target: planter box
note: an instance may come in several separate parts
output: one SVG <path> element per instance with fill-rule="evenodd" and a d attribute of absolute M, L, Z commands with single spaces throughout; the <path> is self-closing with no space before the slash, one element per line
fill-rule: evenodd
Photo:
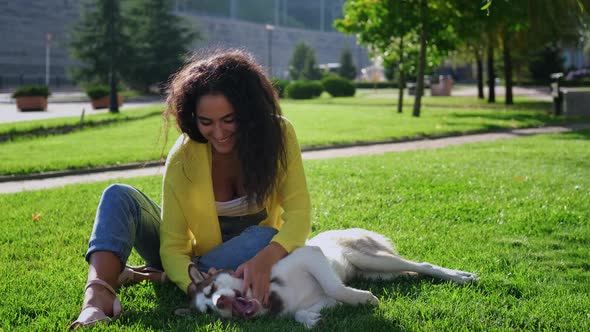
<path fill-rule="evenodd" d="M 563 114 L 570 116 L 590 116 L 590 90 L 582 88 L 562 88 L 561 90 L 563 94 Z"/>
<path fill-rule="evenodd" d="M 15 98 L 16 102 L 17 108 L 22 111 L 46 111 L 47 107 L 47 98 L 43 96 L 21 96 Z"/>
<path fill-rule="evenodd" d="M 105 96 L 98 99 L 94 99 L 90 101 L 94 110 L 99 109 L 109 108 L 110 104 L 110 98 L 109 96 Z M 123 103 L 123 97 L 120 95 L 118 95 L 118 106 L 120 107 Z"/>

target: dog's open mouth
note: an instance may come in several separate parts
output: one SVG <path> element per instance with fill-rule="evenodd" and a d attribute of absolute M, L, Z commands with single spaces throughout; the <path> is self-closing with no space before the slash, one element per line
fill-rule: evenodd
<path fill-rule="evenodd" d="M 233 315 L 245 319 L 252 319 L 259 310 L 261 306 L 258 300 L 241 297 L 235 297 L 232 303 L 232 311 Z"/>

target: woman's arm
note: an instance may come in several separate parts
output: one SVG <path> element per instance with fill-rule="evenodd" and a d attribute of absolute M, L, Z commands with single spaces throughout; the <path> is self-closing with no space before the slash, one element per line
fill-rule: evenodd
<path fill-rule="evenodd" d="M 293 128 L 290 123 L 285 120 L 287 159 L 287 167 L 284 171 L 278 190 L 281 206 L 284 211 L 281 216 L 283 223 L 282 228 L 268 245 L 253 258 L 240 266 L 236 271 L 236 276 L 244 279 L 244 292 L 250 287 L 255 298 L 265 304 L 268 298 L 271 271 L 274 264 L 294 249 L 304 245 L 311 229 L 311 205 L 308 192 L 299 145 Z"/>
<path fill-rule="evenodd" d="M 188 267 L 191 261 L 193 236 L 190 232 L 175 193 L 168 182 L 164 178 L 162 200 L 162 221 L 160 227 L 160 255 L 164 270 L 169 278 L 183 291 L 188 292 L 188 287 L 191 282 L 188 273 Z"/>
<path fill-rule="evenodd" d="M 244 278 L 243 291 L 244 295 L 250 287 L 254 297 L 260 301 L 264 305 L 266 305 L 268 301 L 270 281 L 270 277 L 272 268 L 277 262 L 288 254 L 286 250 L 279 244 L 275 242 L 271 242 L 253 258 L 238 267 L 234 275 L 239 278 Z"/>
<path fill-rule="evenodd" d="M 279 232 L 273 237 L 272 241 L 279 243 L 288 253 L 304 245 L 311 231 L 311 204 L 304 171 L 301 152 L 293 126 L 287 120 L 283 120 L 286 138 L 287 166 L 282 177 L 278 190 L 280 204 L 283 210 L 281 217 L 283 224 Z"/>

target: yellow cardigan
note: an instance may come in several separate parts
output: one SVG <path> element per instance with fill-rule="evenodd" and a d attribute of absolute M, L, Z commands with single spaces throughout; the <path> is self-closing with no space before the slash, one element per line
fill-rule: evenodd
<path fill-rule="evenodd" d="M 193 256 L 201 256 L 222 243 L 219 223 L 215 206 L 211 174 L 212 160 L 211 145 L 196 142 L 183 133 L 178 139 L 168 155 L 164 172 L 160 234 L 160 254 L 164 269 L 171 280 L 186 293 L 189 283 L 188 266 Z M 299 145 L 292 125 L 283 117 L 287 157 L 287 168 L 279 174 L 277 190 L 264 202 L 269 216 L 259 224 L 269 226 L 280 230 L 271 241 L 277 242 L 289 252 L 298 247 L 303 246 L 311 230 L 311 206 L 305 178 Z"/>

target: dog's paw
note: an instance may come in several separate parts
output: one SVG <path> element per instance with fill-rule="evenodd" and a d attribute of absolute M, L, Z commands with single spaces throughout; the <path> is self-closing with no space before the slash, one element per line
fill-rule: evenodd
<path fill-rule="evenodd" d="M 367 302 L 368 303 L 372 305 L 377 305 L 379 304 L 379 300 L 376 296 L 375 297 L 372 293 L 371 296 Z"/>
<path fill-rule="evenodd" d="M 472 273 L 463 271 L 455 270 L 453 274 L 450 277 L 451 280 L 456 283 L 461 285 L 469 283 L 477 280 L 477 275 Z"/>
<path fill-rule="evenodd" d="M 295 320 L 298 322 L 302 323 L 307 329 L 311 329 L 319 323 L 321 322 L 322 318 L 320 313 L 311 311 L 304 310 L 300 310 L 295 313 Z"/>
<path fill-rule="evenodd" d="M 362 298 L 358 300 L 360 304 L 367 304 L 376 305 L 379 303 L 379 299 L 375 296 L 369 291 L 362 291 Z"/>

